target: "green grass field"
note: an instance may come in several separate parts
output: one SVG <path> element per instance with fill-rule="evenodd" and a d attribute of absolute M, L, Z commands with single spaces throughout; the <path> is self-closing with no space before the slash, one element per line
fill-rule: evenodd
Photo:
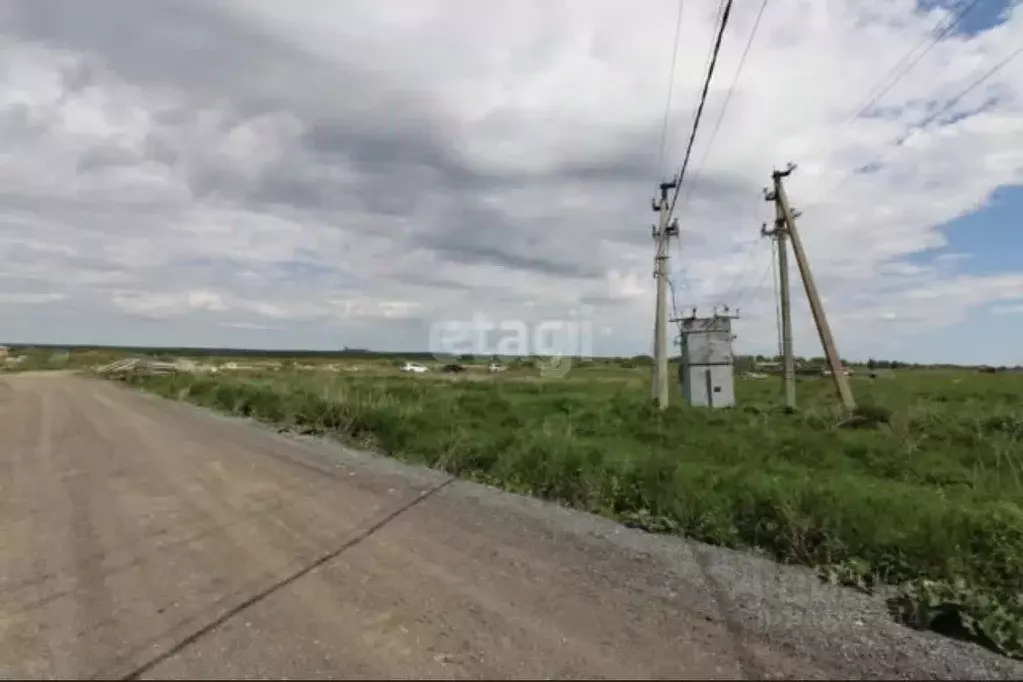
<path fill-rule="evenodd" d="M 649 370 L 600 364 L 575 368 L 563 379 L 542 379 L 526 368 L 496 375 L 400 375 L 390 363 L 364 361 L 358 372 L 276 371 L 134 378 L 134 384 L 161 395 L 264 421 L 293 431 L 328 435 L 408 461 L 614 518 L 655 532 L 678 533 L 721 546 L 752 549 L 781 561 L 818 567 L 823 578 L 885 592 L 894 615 L 908 623 L 975 640 L 1009 655 L 1023 657 L 1023 412 L 1023 375 L 967 372 L 910 370 L 884 379 L 853 378 L 853 385 L 867 418 L 847 420 L 836 409 L 832 383 L 819 377 L 799 380 L 800 411 L 792 415 L 781 410 L 779 380 L 737 380 L 738 408 L 712 411 L 677 405 L 660 414 L 649 402 Z"/>

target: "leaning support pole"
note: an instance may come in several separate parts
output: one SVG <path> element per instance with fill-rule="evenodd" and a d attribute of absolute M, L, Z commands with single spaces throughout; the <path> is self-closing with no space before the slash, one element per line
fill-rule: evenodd
<path fill-rule="evenodd" d="M 842 405 L 848 411 L 854 410 L 856 405 L 847 376 L 845 374 L 837 348 L 799 235 L 795 223 L 795 217 L 788 201 L 784 186 L 783 179 L 791 174 L 796 167 L 790 163 L 785 171 L 773 171 L 774 190 L 775 200 L 780 208 L 785 222 L 785 229 L 791 243 L 817 330 L 831 371 L 834 383 Z"/>

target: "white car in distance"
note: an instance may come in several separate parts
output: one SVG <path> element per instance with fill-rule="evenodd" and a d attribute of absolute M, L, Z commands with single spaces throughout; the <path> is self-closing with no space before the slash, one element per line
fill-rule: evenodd
<path fill-rule="evenodd" d="M 407 362 L 401 367 L 400 371 L 405 372 L 420 373 L 424 373 L 429 371 L 427 367 L 423 365 L 415 363 Z"/>

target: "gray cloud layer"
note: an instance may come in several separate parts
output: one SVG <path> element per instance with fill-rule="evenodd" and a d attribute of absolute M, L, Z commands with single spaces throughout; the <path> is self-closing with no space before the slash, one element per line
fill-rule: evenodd
<path fill-rule="evenodd" d="M 663 51 L 649 51 L 645 34 L 664 23 L 603 2 L 581 9 L 519 2 L 493 7 L 496 18 L 484 23 L 478 7 L 454 0 L 420 5 L 310 2 L 293 10 L 269 1 L 13 0 L 1 14 L 7 100 L 0 100 L 0 137 L 7 181 L 0 191 L 0 249 L 12 266 L 0 282 L 19 312 L 15 331 L 41 339 L 77 324 L 82 340 L 116 341 L 119 336 L 180 343 L 253 338 L 276 344 L 304 345 L 343 335 L 362 345 L 422 347 L 431 322 L 477 310 L 530 319 L 595 304 L 608 334 L 603 350 L 642 352 L 648 343 L 650 244 L 647 207 L 657 172 L 663 96 Z M 689 260 L 690 296 L 710 300 L 723 295 L 767 211 L 756 195 L 769 167 L 799 142 L 800 127 L 754 77 L 735 93 L 731 113 L 683 217 L 683 252 Z M 866 256 L 848 262 L 847 234 L 837 225 L 807 240 L 828 268 L 820 278 L 829 291 L 848 290 L 851 319 L 855 291 L 879 264 Z M 701 75 L 705 42 L 682 54 L 668 157 L 677 157 Z M 781 31 L 799 7 L 782 1 L 762 40 L 763 69 L 779 58 L 806 69 Z M 958 210 L 950 203 L 944 213 L 904 219 L 907 246 L 892 246 L 891 260 L 941 239 L 926 230 Z M 762 310 L 751 319 L 761 347 L 770 347 L 770 299 L 763 286 L 746 297 Z M 687 36 L 709 40 L 713 3 L 704 3 L 686 25 Z M 833 105 L 806 103 L 804 129 L 833 127 Z M 963 191 L 961 205 L 1005 181 L 1005 171 Z M 852 16 L 832 29 L 854 38 L 860 29 Z M 1007 38 L 991 33 L 992 45 L 1020 35 L 1016 19 Z M 735 22 L 748 30 L 752 16 L 741 9 Z M 1000 87 L 1023 89 L 1015 72 Z M 64 297 L 28 304 L 31 294 Z M 737 55 L 728 53 L 721 71 L 727 75 Z M 1007 172 L 1019 174 L 1023 161 L 1011 160 Z"/>

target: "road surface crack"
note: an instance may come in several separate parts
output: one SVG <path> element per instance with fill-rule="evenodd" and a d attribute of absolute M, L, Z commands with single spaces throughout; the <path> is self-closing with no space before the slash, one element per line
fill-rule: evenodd
<path fill-rule="evenodd" d="M 437 485 L 422 492 L 418 496 L 392 512 L 340 546 L 323 555 L 257 593 L 195 631 L 166 650 L 120 678 L 124 680 L 136 680 L 164 661 L 170 658 L 215 630 L 237 615 L 257 604 L 281 589 L 289 585 L 366 540 L 401 515 L 429 498 L 456 480 L 456 477 L 450 477 Z"/>

